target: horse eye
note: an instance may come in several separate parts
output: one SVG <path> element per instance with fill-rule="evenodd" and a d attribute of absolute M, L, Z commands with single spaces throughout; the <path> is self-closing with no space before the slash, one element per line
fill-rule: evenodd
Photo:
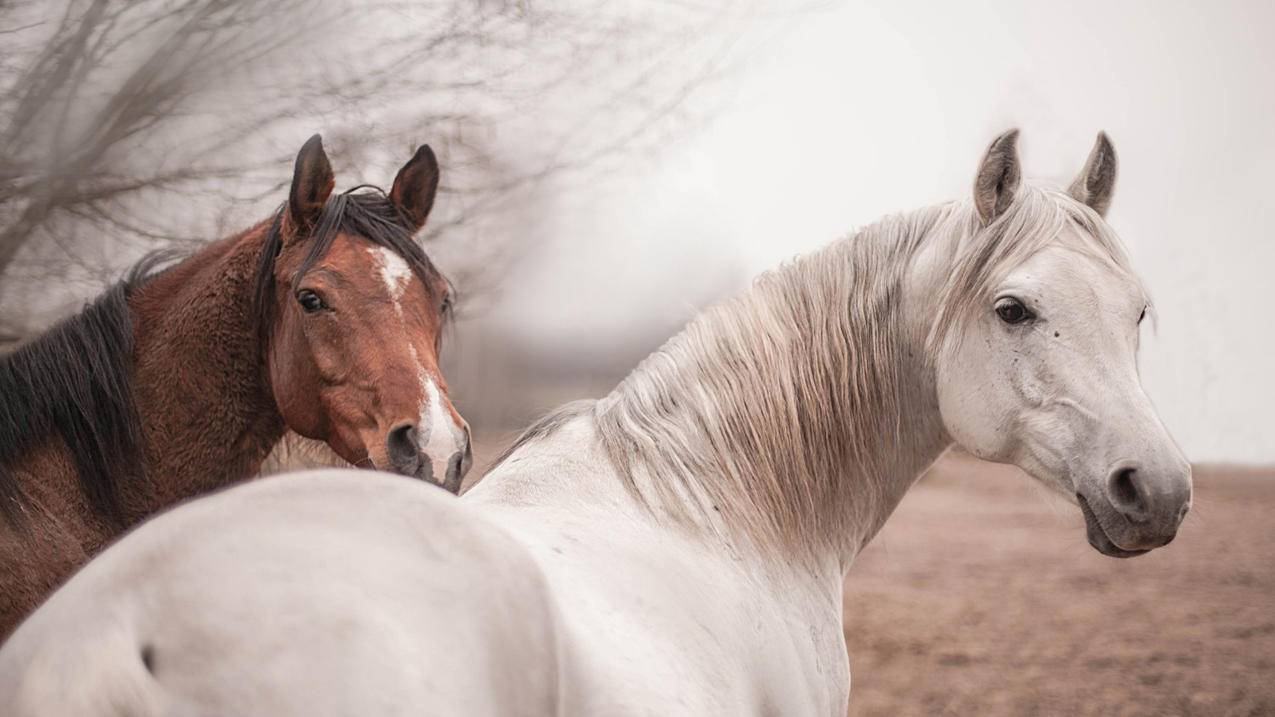
<path fill-rule="evenodd" d="M 1000 319 L 1008 324 L 1018 324 L 1035 317 L 1018 299 L 1008 298 L 998 303 L 995 310 Z"/>
<path fill-rule="evenodd" d="M 445 315 L 451 312 L 453 308 L 453 301 L 451 295 L 449 294 L 444 296 L 440 305 L 440 313 Z"/>
<path fill-rule="evenodd" d="M 1138 324 L 1141 324 L 1142 322 L 1145 318 L 1147 311 L 1146 307 L 1144 307 L 1139 316 L 1138 320 Z"/>
<path fill-rule="evenodd" d="M 323 300 L 315 291 L 308 289 L 302 289 L 296 293 L 296 299 L 306 313 L 313 313 L 321 310 L 327 308 Z"/>

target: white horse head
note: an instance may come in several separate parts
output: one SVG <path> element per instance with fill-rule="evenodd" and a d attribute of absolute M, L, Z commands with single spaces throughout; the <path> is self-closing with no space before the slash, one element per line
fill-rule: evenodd
<path fill-rule="evenodd" d="M 1104 214 L 1113 190 L 1117 158 L 1108 137 L 1101 135 L 1080 177 L 1067 192 L 1022 183 L 1014 130 L 994 141 L 977 173 L 973 198 L 891 217 L 761 278 L 746 295 L 704 313 L 597 406 L 596 417 L 608 452 L 644 502 L 665 505 L 673 513 L 720 513 L 723 521 L 750 541 L 783 546 L 788 554 L 829 546 L 846 561 L 871 538 L 920 471 L 952 441 L 987 460 L 1013 463 L 1080 504 L 1091 544 L 1106 555 L 1127 557 L 1168 543 L 1191 503 L 1190 469 L 1141 389 L 1136 364 L 1139 325 L 1150 304 Z"/>
<path fill-rule="evenodd" d="M 1108 556 L 1129 557 L 1169 543 L 1189 508 L 1192 494 L 1190 466 L 1166 430 L 1141 385 L 1136 360 L 1140 326 L 1151 304 L 1104 220 L 1116 177 L 1116 156 L 1109 138 L 1101 133 L 1080 176 L 1067 193 L 1020 187 L 1015 130 L 993 141 L 976 176 L 974 202 L 980 227 L 971 232 L 956 264 L 940 320 L 935 326 L 937 390 L 943 424 L 956 442 L 980 458 L 1016 464 L 1053 489 L 1076 498 L 1084 514 L 1090 545 Z"/>

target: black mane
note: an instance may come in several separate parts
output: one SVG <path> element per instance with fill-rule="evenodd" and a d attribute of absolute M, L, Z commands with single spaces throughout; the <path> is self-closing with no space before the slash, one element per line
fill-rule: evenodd
<path fill-rule="evenodd" d="M 13 526 L 23 525 L 29 506 L 13 469 L 26 453 L 51 436 L 61 436 L 91 507 L 115 521 L 122 520 L 117 488 L 123 480 L 144 476 L 141 423 L 133 402 L 133 338 L 132 315 L 127 300 L 134 289 L 147 281 L 162 255 L 150 255 L 141 261 L 120 281 L 77 314 L 62 321 L 37 338 L 0 359 L 0 514 Z"/>

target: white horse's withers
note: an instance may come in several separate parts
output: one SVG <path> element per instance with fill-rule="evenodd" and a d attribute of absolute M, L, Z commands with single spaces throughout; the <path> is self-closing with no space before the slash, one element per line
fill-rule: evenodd
<path fill-rule="evenodd" d="M 1138 326 L 1149 302 L 1102 216 L 1114 188 L 1115 154 L 1104 135 L 1068 193 L 1021 185 L 1013 131 L 994 141 L 978 172 L 973 199 L 890 218 L 759 279 L 746 295 L 704 313 L 602 400 L 569 406 L 530 429 L 489 476 L 459 501 L 410 481 L 335 471 L 270 479 L 191 503 L 147 524 L 94 561 L 35 613 L 0 651 L 0 701 L 16 715 L 103 714 L 844 714 L 850 686 L 840 604 L 844 573 L 922 471 L 953 442 L 986 459 L 1015 463 L 1080 504 L 1091 545 L 1110 556 L 1135 555 L 1171 541 L 1191 501 L 1190 470 L 1140 388 L 1136 365 Z"/>

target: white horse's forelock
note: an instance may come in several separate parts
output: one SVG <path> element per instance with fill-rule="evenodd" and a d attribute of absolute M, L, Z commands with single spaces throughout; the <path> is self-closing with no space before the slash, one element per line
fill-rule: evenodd
<path fill-rule="evenodd" d="M 1133 277 L 1118 239 L 1096 213 L 1060 191 L 1025 185 L 1004 215 L 984 227 L 969 201 L 953 202 L 887 218 L 758 278 L 749 292 L 703 313 L 642 363 L 612 393 L 595 403 L 573 403 L 531 427 L 506 455 L 550 433 L 572 416 L 592 413 L 604 448 L 638 500 L 663 517 L 696 525 L 723 525 L 734 535 L 786 560 L 801 559 L 792 551 L 818 547 L 830 539 L 864 541 L 876 530 L 880 508 L 891 500 L 887 478 L 901 452 L 909 393 L 920 389 L 901 380 L 915 360 L 932 364 L 1007 272 L 1072 229 L 1084 246 L 1071 246 L 1110 263 L 1121 274 Z M 925 346 L 907 346 L 901 296 L 914 258 L 925 244 L 942 236 L 956 243 L 954 258 Z"/>

